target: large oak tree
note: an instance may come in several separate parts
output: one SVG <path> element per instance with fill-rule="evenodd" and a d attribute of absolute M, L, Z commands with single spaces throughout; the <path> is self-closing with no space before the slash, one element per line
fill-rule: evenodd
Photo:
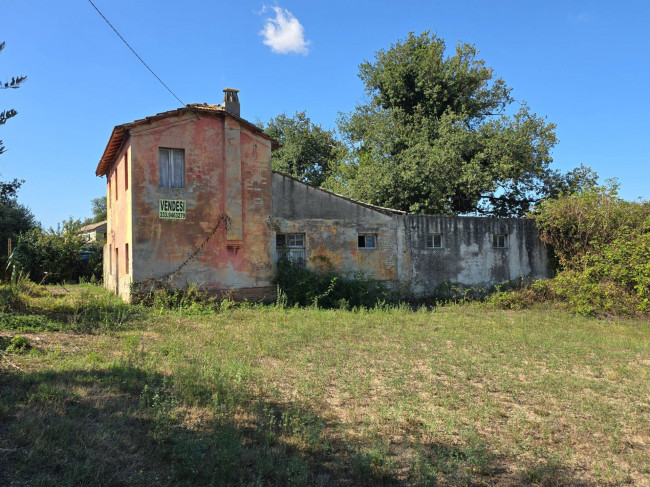
<path fill-rule="evenodd" d="M 447 54 L 445 42 L 434 34 L 426 32 L 419 35 L 410 34 L 407 38 L 376 54 L 374 61 L 361 63 L 359 75 L 365 85 L 368 101 L 339 119 L 339 129 L 350 150 L 350 156 L 325 183 L 326 187 L 370 203 L 415 213 L 460 214 L 476 213 L 503 216 L 521 216 L 541 198 L 557 192 L 559 187 L 566 184 L 566 177 L 551 169 L 551 150 L 556 143 L 555 125 L 532 113 L 525 103 L 517 104 L 503 79 L 494 77 L 493 70 L 477 57 L 479 51 L 472 45 L 459 43 L 451 55 Z"/>

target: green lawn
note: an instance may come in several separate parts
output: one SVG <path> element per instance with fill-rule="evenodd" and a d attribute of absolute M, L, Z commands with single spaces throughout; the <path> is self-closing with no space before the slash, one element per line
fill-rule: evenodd
<path fill-rule="evenodd" d="M 525 311 L 494 311 L 480 305 L 440 307 L 433 311 L 401 309 L 350 311 L 256 307 L 231 308 L 215 313 L 196 308 L 179 312 L 161 312 L 124 305 L 94 286 L 81 286 L 43 291 L 27 299 L 20 314 L 0 313 L 0 336 L 26 335 L 34 348 L 24 353 L 3 352 L 0 362 L 0 485 L 646 485 L 650 485 L 650 325 L 647 321 L 587 319 L 548 308 Z"/>

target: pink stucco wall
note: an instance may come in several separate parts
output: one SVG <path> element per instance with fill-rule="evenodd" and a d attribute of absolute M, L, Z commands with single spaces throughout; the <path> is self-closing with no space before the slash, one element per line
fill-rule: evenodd
<path fill-rule="evenodd" d="M 131 243 L 131 152 L 131 144 L 127 143 L 120 151 L 107 175 L 107 240 L 104 252 L 104 282 L 106 287 L 113 290 L 122 296 L 127 297 L 129 292 L 132 274 Z"/>
<path fill-rule="evenodd" d="M 126 279 L 138 282 L 162 278 L 177 270 L 193 251 L 204 244 L 196 256 L 178 273 L 173 276 L 173 283 L 180 287 L 191 281 L 207 289 L 240 292 L 251 297 L 262 297 L 273 292 L 270 283 L 272 275 L 270 228 L 268 224 L 272 211 L 270 157 L 272 144 L 269 140 L 225 114 L 212 116 L 187 113 L 131 128 L 129 143 L 130 148 L 129 189 L 125 198 L 121 196 L 110 206 L 109 241 L 120 248 L 120 259 L 125 244 L 129 244 L 131 269 Z M 185 188 L 159 188 L 159 148 L 183 149 L 185 153 Z M 182 220 L 159 219 L 158 204 L 161 199 L 186 201 L 186 218 Z M 122 190 L 124 169 L 120 167 L 122 156 L 117 158 L 118 187 Z M 221 220 L 221 225 L 206 243 L 206 239 Z M 227 230 L 223 218 L 227 214 L 231 223 Z M 119 274 L 121 296 L 123 275 Z M 109 278 L 107 287 L 116 285 Z"/>

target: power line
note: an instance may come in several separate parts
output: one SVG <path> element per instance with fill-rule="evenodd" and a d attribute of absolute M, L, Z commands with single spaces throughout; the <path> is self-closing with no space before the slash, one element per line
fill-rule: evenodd
<path fill-rule="evenodd" d="M 128 43 L 116 29 L 91 0 L 88 0 L 89 2 L 97 12 L 111 28 L 116 34 L 132 52 L 137 58 L 151 73 L 180 103 L 184 106 L 185 105 L 180 99 L 160 78 L 145 62 Z"/>

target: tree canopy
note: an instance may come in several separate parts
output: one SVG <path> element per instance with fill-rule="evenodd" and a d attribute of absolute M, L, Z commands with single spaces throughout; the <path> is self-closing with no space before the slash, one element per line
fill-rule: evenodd
<path fill-rule="evenodd" d="M 344 153 L 344 147 L 335 137 L 334 132 L 323 128 L 319 125 L 312 123 L 306 112 L 297 112 L 292 118 L 282 114 L 270 120 L 264 127 L 265 133 L 280 142 L 281 147 L 272 153 L 272 169 L 285 173 L 305 182 L 318 186 L 322 184 L 330 173 L 333 167 L 342 157 Z"/>
<path fill-rule="evenodd" d="M 101 222 L 107 219 L 107 205 L 106 196 L 94 198 L 91 201 L 91 211 L 93 216 L 87 218 L 83 221 L 83 225 L 87 225 Z"/>
<path fill-rule="evenodd" d="M 0 181 L 0 204 L 7 203 L 11 198 L 15 196 L 18 189 L 24 181 L 16 179 L 12 181 Z M 15 76 L 17 77 L 12 77 L 10 81 L 0 82 L 0 89 L 17 89 L 26 80 L 26 76 Z M 17 115 L 17 111 L 14 109 L 0 110 L 0 125 L 4 125 L 7 121 Z M 2 140 L 0 140 L 0 154 L 5 153 L 5 147 Z M 0 42 L 0 52 L 5 48 L 5 42 Z"/>
<path fill-rule="evenodd" d="M 339 130 L 350 151 L 350 156 L 324 184 L 331 189 L 366 202 L 416 213 L 456 214 L 476 213 L 503 216 L 519 216 L 527 213 L 537 201 L 569 183 L 564 175 L 551 169 L 551 150 L 556 143 L 555 125 L 536 115 L 523 102 L 514 110 L 516 103 L 503 79 L 494 77 L 493 70 L 478 58 L 478 51 L 473 45 L 458 43 L 453 55 L 447 55 L 445 41 L 427 31 L 419 35 L 410 34 L 387 50 L 378 51 L 373 62 L 367 61 L 360 65 L 359 77 L 364 82 L 368 101 L 339 119 Z"/>

